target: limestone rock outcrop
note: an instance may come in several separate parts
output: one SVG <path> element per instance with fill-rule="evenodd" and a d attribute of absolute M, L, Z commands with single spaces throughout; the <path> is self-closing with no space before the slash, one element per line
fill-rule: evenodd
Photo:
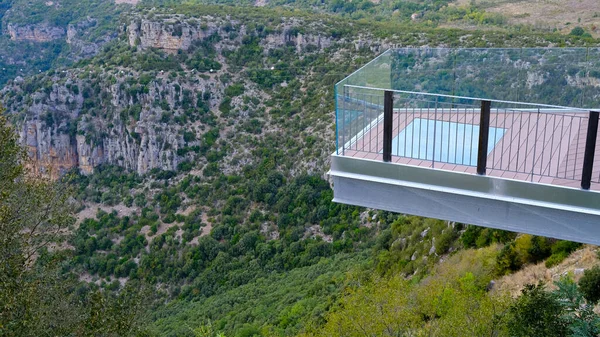
<path fill-rule="evenodd" d="M 61 39 L 65 37 L 67 32 L 64 28 L 51 26 L 50 25 L 42 24 L 19 26 L 9 23 L 7 26 L 7 32 L 10 36 L 11 40 L 16 41 L 23 41 L 46 42 L 54 40 Z"/>
<path fill-rule="evenodd" d="M 213 24 L 204 26 L 194 25 L 192 23 L 175 18 L 158 21 L 145 19 L 136 20 L 128 26 L 128 35 L 130 46 L 138 45 L 142 48 L 157 48 L 170 51 L 187 50 L 194 41 L 200 40 L 216 32 L 217 28 Z"/>
<path fill-rule="evenodd" d="M 217 61 L 224 65 L 220 71 L 201 73 L 192 69 L 185 69 L 176 73 L 159 67 L 148 71 L 120 66 L 103 67 L 98 65 L 40 74 L 34 79 L 15 79 L 0 92 L 0 99 L 14 119 L 21 138 L 39 170 L 55 177 L 74 169 L 84 174 L 92 174 L 98 165 L 107 164 L 120 166 L 126 170 L 144 174 L 154 169 L 176 170 L 181 163 L 196 160 L 195 154 L 202 145 L 202 135 L 215 126 L 204 122 L 200 114 L 207 114 L 218 117 L 226 86 L 221 79 L 228 77 L 234 82 L 247 80 L 229 72 L 226 55 L 243 44 L 249 29 L 243 23 L 225 18 L 198 17 L 189 19 L 177 14 L 134 17 L 124 28 L 123 32 L 129 44 L 139 49 L 156 48 L 171 52 L 188 49 L 195 43 L 218 33 L 219 37 L 213 44 Z M 262 36 L 259 42 L 265 56 L 273 49 L 292 46 L 300 54 L 324 51 L 338 43 L 351 46 L 356 42 L 333 36 L 317 23 L 307 25 L 297 19 L 287 19 L 278 26 Z M 97 49 L 84 43 L 82 37 L 87 27 L 94 24 L 93 18 L 68 27 L 63 36 L 73 48 L 93 48 L 89 51 L 92 55 Z M 246 81 L 246 94 L 250 97 L 262 97 L 266 99 L 267 94 L 257 89 L 256 84 Z M 381 48 L 383 44 L 366 44 L 370 39 L 365 38 L 358 42 L 357 48 Z M 240 96 L 230 101 L 233 109 L 247 105 Z M 238 118 L 247 118 L 247 112 L 240 111 Z M 212 112 L 199 112 L 200 105 Z"/>

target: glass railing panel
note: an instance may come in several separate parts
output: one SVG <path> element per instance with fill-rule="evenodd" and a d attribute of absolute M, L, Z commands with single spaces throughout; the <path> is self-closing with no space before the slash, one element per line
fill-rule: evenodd
<path fill-rule="evenodd" d="M 590 111 L 600 107 L 600 48 L 455 49 L 435 48 L 412 49 L 408 48 L 388 51 L 336 85 L 336 116 L 337 154 L 375 160 L 382 159 L 383 145 L 383 100 L 386 89 L 394 94 L 392 148 L 392 162 L 474 173 L 478 151 L 482 100 L 491 101 L 490 129 L 486 151 L 488 174 L 505 178 L 576 187 L 582 176 L 583 159 Z M 592 183 L 600 183 L 600 166 L 593 170 Z"/>

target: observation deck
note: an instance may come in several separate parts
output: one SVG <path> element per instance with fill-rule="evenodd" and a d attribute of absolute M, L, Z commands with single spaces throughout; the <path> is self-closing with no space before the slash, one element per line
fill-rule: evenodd
<path fill-rule="evenodd" d="M 332 155 L 331 174 L 334 186 L 334 201 L 342 203 L 460 222 L 488 227 L 600 245 L 600 159 L 594 156 L 599 145 L 598 128 L 600 105 L 600 49 L 535 48 L 531 49 L 405 49 L 389 50 L 336 85 L 336 152 Z"/>

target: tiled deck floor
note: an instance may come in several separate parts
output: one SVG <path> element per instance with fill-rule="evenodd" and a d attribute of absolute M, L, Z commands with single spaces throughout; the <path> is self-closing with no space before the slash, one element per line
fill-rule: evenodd
<path fill-rule="evenodd" d="M 505 129 L 505 133 L 488 156 L 488 165 L 487 174 L 491 176 L 578 188 L 580 184 L 588 120 L 587 114 L 576 113 L 566 114 L 519 112 L 509 112 L 502 110 L 492 110 L 490 126 Z M 374 115 L 371 121 L 357 119 L 346 125 L 350 134 L 358 136 L 339 139 L 346 145 L 339 151 L 342 155 L 375 160 L 382 160 L 383 138 L 383 120 L 381 114 L 377 119 Z M 393 132 L 393 139 L 417 118 L 465 124 L 479 125 L 480 114 L 472 111 L 440 110 L 436 113 L 429 110 L 403 109 L 394 111 Z M 393 156 L 392 161 L 396 163 L 476 174 L 476 167 L 412 158 Z M 592 190 L 600 191 L 600 137 L 598 137 L 596 157 L 592 179 Z M 401 148 L 403 140 L 397 139 Z M 478 140 L 478 133 L 473 139 Z M 490 138 L 495 135 L 491 131 Z"/>

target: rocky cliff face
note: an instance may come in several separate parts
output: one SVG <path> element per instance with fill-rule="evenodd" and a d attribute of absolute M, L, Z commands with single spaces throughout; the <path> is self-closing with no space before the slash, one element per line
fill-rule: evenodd
<path fill-rule="evenodd" d="M 74 24 L 68 24 L 66 32 L 66 42 L 70 45 L 73 52 L 73 58 L 77 60 L 90 57 L 96 55 L 105 44 L 116 38 L 116 34 L 105 35 L 93 40 L 89 38 L 90 30 L 98 24 L 97 20 L 93 18 L 88 18 L 86 19 Z"/>
<path fill-rule="evenodd" d="M 214 22 L 201 27 L 194 21 L 195 24 L 185 21 L 182 22 L 179 18 L 176 17 L 158 21 L 143 19 L 136 20 L 127 27 L 129 43 L 132 47 L 138 45 L 143 49 L 150 48 L 156 48 L 171 51 L 184 50 L 188 50 L 191 45 L 195 41 L 200 40 L 219 31 Z"/>
<path fill-rule="evenodd" d="M 201 123 L 181 125 L 165 118 L 173 113 L 177 114 L 182 101 L 191 97 L 182 95 L 184 90 L 211 90 L 211 85 L 201 78 L 169 80 L 166 75 L 148 84 L 145 89 L 127 84 L 127 80 L 136 74 L 113 73 L 91 74 L 96 80 L 87 77 L 90 73 L 88 69 L 55 74 L 38 80 L 47 83 L 48 87 L 38 88 L 31 94 L 26 91 L 31 89 L 29 82 L 14 83 L 2 91 L 4 104 L 11 110 L 17 108 L 25 101 L 29 101 L 25 111 L 19 114 L 24 119 L 17 123 L 22 143 L 26 145 L 36 167 L 53 177 L 57 177 L 74 168 L 85 174 L 91 174 L 97 166 L 105 163 L 119 165 L 125 169 L 143 174 L 154 168 L 165 170 L 175 170 L 178 164 L 187 158 L 184 154 L 178 156 L 177 151 L 187 145 L 194 145 L 193 141 L 186 144 L 182 136 L 183 130 L 196 131 L 194 127 L 201 127 Z M 129 117 L 130 109 L 135 110 L 135 117 Z M 154 103 L 161 97 L 162 107 Z M 98 96 L 93 98 L 95 90 Z"/>
<path fill-rule="evenodd" d="M 22 142 L 25 144 L 35 169 L 47 174 L 53 178 L 57 178 L 72 168 L 78 166 L 78 159 L 77 148 L 70 137 L 55 128 L 49 128 L 38 120 L 30 120 L 23 124 L 20 134 Z"/>
<path fill-rule="evenodd" d="M 210 17 L 202 17 L 191 20 L 179 15 L 169 15 L 151 19 L 138 18 L 127 26 L 128 41 L 131 46 L 138 46 L 144 49 L 149 48 L 157 48 L 172 52 L 179 50 L 188 50 L 193 43 L 215 34 L 226 36 L 231 27 L 239 25 L 239 29 L 242 33 L 246 32 L 247 27 L 235 20 L 226 20 Z M 343 42 L 318 32 L 324 28 L 314 24 L 308 27 L 303 27 L 303 21 L 288 19 L 275 31 L 271 32 L 265 36 L 261 43 L 266 49 L 270 49 L 285 46 L 295 46 L 298 52 L 309 46 L 321 50 L 330 47 L 336 42 Z M 309 31 L 308 33 L 300 33 L 300 27 Z"/>
<path fill-rule="evenodd" d="M 291 27 L 277 34 L 270 35 L 265 39 L 264 44 L 268 48 L 275 46 L 288 45 L 294 46 L 298 52 L 302 51 L 305 47 L 312 46 L 318 50 L 322 50 L 331 46 L 336 42 L 333 38 L 320 35 L 321 34 L 304 34 L 297 32 Z"/>
<path fill-rule="evenodd" d="M 257 121 L 252 111 L 267 110 L 263 103 L 270 97 L 241 71 L 230 71 L 229 55 L 243 45 L 248 28 L 239 22 L 221 18 L 196 18 L 191 20 L 173 15 L 151 19 L 139 18 L 128 24 L 125 33 L 129 46 L 118 47 L 129 51 L 121 56 L 110 53 L 101 57 L 125 60 L 138 55 L 140 60 L 159 63 L 133 66 L 90 65 L 75 69 L 41 74 L 32 79 L 13 81 L 0 92 L 0 97 L 9 112 L 14 115 L 22 139 L 39 169 L 56 177 L 73 168 L 90 175 L 98 165 L 110 164 L 143 174 L 153 169 L 174 170 L 183 162 L 205 160 L 195 155 L 204 144 L 203 135 L 218 126 L 221 139 L 240 132 L 238 128 L 251 122 L 262 124 L 264 130 L 277 130 L 276 124 L 270 126 L 268 121 Z M 298 20 L 290 19 L 260 38 L 259 44 L 264 58 L 273 50 L 296 49 L 299 58 L 312 53 L 320 53 L 334 45 L 354 46 L 356 41 L 347 41 L 324 34 L 318 24 L 308 27 Z M 197 41 L 204 42 L 216 33 L 220 37 L 211 41 L 215 60 L 224 66 L 219 71 L 202 73 L 191 68 L 182 61 L 177 71 L 162 68 L 161 61 L 152 61 L 144 56 L 147 48 L 161 49 L 169 53 L 180 50 L 197 50 Z M 244 85 L 246 97 L 231 97 L 229 104 L 234 113 L 222 118 L 225 89 L 233 83 Z M 237 162 L 251 162 L 252 153 L 231 143 L 232 155 Z M 79 31 L 85 30 L 85 26 L 69 26 L 65 36 L 72 45 L 79 43 Z M 223 170 L 234 170 L 237 165 L 233 163 L 230 168 L 222 166 Z M 381 44 L 370 43 L 375 48 L 381 48 Z M 173 59 L 181 59 L 182 55 L 177 54 Z M 285 81 L 280 87 L 288 86 Z M 250 98 L 257 99 L 253 104 Z"/>
<path fill-rule="evenodd" d="M 130 46 L 138 46 L 144 49 L 151 48 L 161 49 L 171 53 L 181 50 L 188 50 L 193 43 L 215 34 L 222 36 L 227 36 L 231 26 L 239 26 L 239 31 L 245 33 L 247 29 L 246 25 L 238 21 L 211 17 L 201 17 L 190 20 L 180 15 L 158 15 L 150 19 L 144 17 L 135 19 L 126 28 L 128 39 Z M 294 46 L 298 52 L 308 49 L 322 51 L 336 44 L 351 43 L 356 51 L 365 48 L 377 54 L 396 46 L 390 42 L 359 34 L 357 39 L 349 41 L 343 38 L 335 38 L 326 33 L 327 29 L 323 24 L 313 22 L 309 24 L 294 18 L 285 18 L 282 23 L 277 29 L 266 34 L 261 41 L 261 45 L 267 50 L 287 46 Z"/>
<path fill-rule="evenodd" d="M 7 26 L 7 32 L 10 37 L 12 41 L 23 41 L 46 42 L 50 41 L 64 38 L 66 36 L 66 32 L 64 28 L 51 26 L 46 24 L 32 25 L 19 26 L 9 23 Z"/>

